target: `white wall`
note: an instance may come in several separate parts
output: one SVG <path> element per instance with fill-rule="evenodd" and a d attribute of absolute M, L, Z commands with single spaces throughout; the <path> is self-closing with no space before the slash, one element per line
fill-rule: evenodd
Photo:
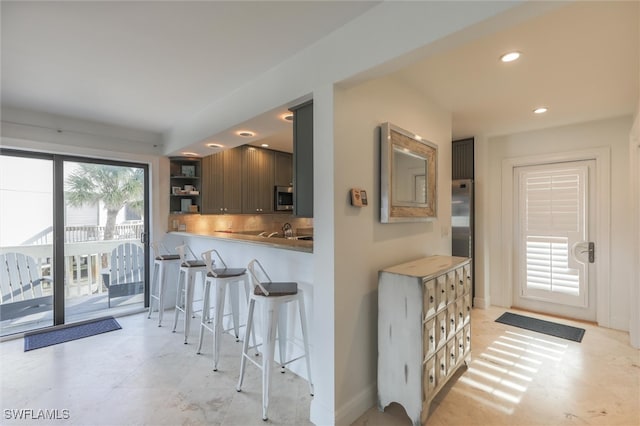
<path fill-rule="evenodd" d="M 628 330 L 630 310 L 629 298 L 633 240 L 629 231 L 631 226 L 628 148 L 632 117 L 621 117 L 505 136 L 494 137 L 482 142 L 487 144 L 489 172 L 486 177 L 490 191 L 481 192 L 480 196 L 487 198 L 482 201 L 483 214 L 487 219 L 484 224 L 489 227 L 485 235 L 489 241 L 488 246 L 481 247 L 482 255 L 490 258 L 485 264 L 489 269 L 490 295 L 491 303 L 500 306 L 510 306 L 511 302 L 502 290 L 504 285 L 510 285 L 511 278 L 503 276 L 502 257 L 503 250 L 502 225 L 506 220 L 502 216 L 501 205 L 502 163 L 504 159 L 532 156 L 543 154 L 560 153 L 604 147 L 610 149 L 611 159 L 610 195 L 611 199 L 610 214 L 610 274 L 606 285 L 609 290 L 610 302 L 609 306 L 610 318 L 598 319 L 604 324 L 616 329 Z"/>
<path fill-rule="evenodd" d="M 0 145 L 5 148 L 120 161 L 136 162 L 149 165 L 150 177 L 150 230 L 152 239 L 161 239 L 166 231 L 169 208 L 169 183 L 167 177 L 169 173 L 169 160 L 160 155 L 162 148 L 159 141 L 159 135 L 149 132 L 131 129 L 51 114 L 14 109 L 3 108 Z"/>
<path fill-rule="evenodd" d="M 462 43 L 480 35 L 487 34 L 544 12 L 559 5 L 553 2 L 528 2 L 521 0 L 505 1 L 434 1 L 382 2 L 348 23 L 222 99 L 213 100 L 212 104 L 196 115 L 179 124 L 167 134 L 165 153 L 170 154 L 184 148 L 186 144 L 199 143 L 211 136 L 272 109 L 285 105 L 294 105 L 308 94 L 322 87 L 347 80 L 358 81 L 378 77 L 405 67 L 434 53 Z"/>
<path fill-rule="evenodd" d="M 378 271 L 382 268 L 428 255 L 451 253 L 450 231 L 451 197 L 451 115 L 398 80 L 391 78 L 382 78 L 349 88 L 335 89 L 335 101 L 333 156 L 333 178 L 334 228 L 325 230 L 332 234 L 334 240 L 335 346 L 335 384 L 336 424 L 348 424 L 376 403 L 377 357 L 377 297 Z M 380 224 L 379 168 L 380 156 L 379 125 L 387 121 L 438 144 L 438 205 L 438 219 L 432 222 Z M 368 207 L 358 208 L 350 206 L 349 190 L 352 186 L 367 190 L 369 202 Z M 323 232 L 322 225 L 316 221 L 316 235 Z"/>

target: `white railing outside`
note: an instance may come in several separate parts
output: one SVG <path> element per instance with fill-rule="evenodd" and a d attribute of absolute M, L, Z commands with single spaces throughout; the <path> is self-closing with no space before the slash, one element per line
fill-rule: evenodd
<path fill-rule="evenodd" d="M 102 261 L 108 262 L 112 250 L 122 243 L 129 242 L 140 245 L 140 240 L 135 237 L 131 239 L 122 239 L 65 243 L 65 298 L 80 296 L 98 293 L 102 293 L 106 290 L 103 285 L 102 274 L 104 270 L 108 270 L 109 265 Z M 41 268 L 43 276 L 51 276 L 51 260 L 53 256 L 53 244 L 39 244 L 37 245 L 25 245 L 0 247 L 0 253 L 17 252 L 33 257 Z M 42 287 L 45 293 L 51 292 L 52 288 Z M 86 266 L 86 276 L 83 277 L 83 270 Z"/>

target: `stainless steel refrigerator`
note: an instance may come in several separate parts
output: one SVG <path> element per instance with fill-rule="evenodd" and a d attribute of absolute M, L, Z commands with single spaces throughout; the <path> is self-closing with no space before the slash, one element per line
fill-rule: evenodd
<path fill-rule="evenodd" d="M 452 255 L 457 256 L 468 257 L 472 259 L 472 275 L 474 270 L 474 218 L 473 214 L 474 210 L 474 189 L 473 180 L 469 179 L 452 180 Z"/>

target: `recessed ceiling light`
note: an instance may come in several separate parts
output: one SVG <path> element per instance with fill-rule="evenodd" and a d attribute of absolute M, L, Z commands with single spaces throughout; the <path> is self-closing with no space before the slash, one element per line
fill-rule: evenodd
<path fill-rule="evenodd" d="M 236 134 L 242 137 L 251 137 L 255 136 L 255 132 L 250 131 L 246 130 L 241 130 L 243 131 L 238 131 Z"/>
<path fill-rule="evenodd" d="M 546 107 L 539 107 L 533 110 L 534 115 L 535 114 L 542 114 L 547 112 L 548 110 L 548 108 Z"/>
<path fill-rule="evenodd" d="M 264 148 L 269 147 L 269 144 L 264 143 L 260 145 L 262 146 L 260 147 L 266 147 Z"/>
<path fill-rule="evenodd" d="M 288 122 L 292 122 L 293 120 L 293 113 L 289 112 L 284 114 L 283 114 L 279 117 L 283 120 Z"/>
<path fill-rule="evenodd" d="M 503 54 L 500 58 L 500 60 L 505 63 L 514 61 L 518 59 L 521 55 L 521 53 L 516 51 L 512 51 L 514 52 L 510 52 Z"/>
<path fill-rule="evenodd" d="M 219 148 L 223 148 L 223 145 L 216 143 L 211 143 L 207 144 L 207 147 L 216 149 Z"/>
<path fill-rule="evenodd" d="M 181 153 L 185 156 L 198 156 L 198 154 L 193 152 L 183 152 Z"/>

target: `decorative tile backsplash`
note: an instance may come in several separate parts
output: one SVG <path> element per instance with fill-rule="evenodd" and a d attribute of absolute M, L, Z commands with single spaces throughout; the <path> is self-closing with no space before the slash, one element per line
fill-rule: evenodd
<path fill-rule="evenodd" d="M 169 216 L 168 225 L 168 231 L 180 231 L 206 235 L 215 232 L 232 232 L 236 233 L 245 232 L 282 232 L 282 228 L 286 222 L 292 226 L 295 235 L 308 235 L 312 234 L 313 226 L 313 219 L 309 218 L 298 218 L 288 214 L 243 215 L 210 215 L 188 214 L 174 214 Z"/>

